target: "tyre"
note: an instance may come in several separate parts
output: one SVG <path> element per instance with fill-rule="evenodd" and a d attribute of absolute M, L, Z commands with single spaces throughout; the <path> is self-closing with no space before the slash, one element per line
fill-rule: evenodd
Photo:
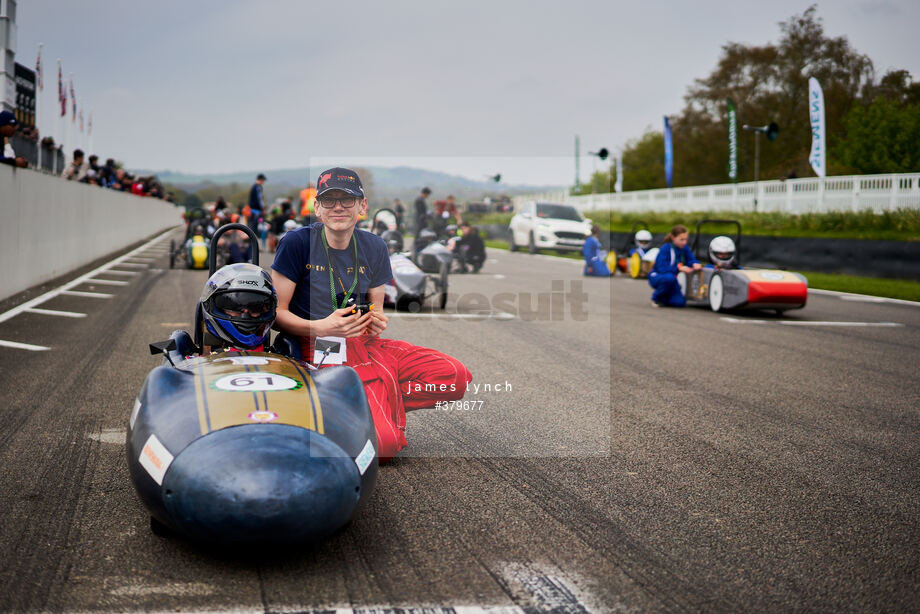
<path fill-rule="evenodd" d="M 150 518 L 150 524 L 151 532 L 156 536 L 162 538 L 169 538 L 174 536 L 174 532 L 168 527 L 152 516 Z"/>
<path fill-rule="evenodd" d="M 519 248 L 514 239 L 514 233 L 515 232 L 511 231 L 509 241 L 509 250 L 510 252 L 514 252 L 518 251 Z"/>
<path fill-rule="evenodd" d="M 439 309 L 443 310 L 446 306 L 447 302 L 447 298 L 449 270 L 449 263 L 442 263 L 439 280 L 439 286 L 440 292 L 438 301 Z"/>
<path fill-rule="evenodd" d="M 629 276 L 633 279 L 640 277 L 642 260 L 638 253 L 634 253 L 629 257 L 627 266 L 629 274 Z"/>
<path fill-rule="evenodd" d="M 531 254 L 536 254 L 538 251 L 535 244 L 535 237 L 532 231 L 529 235 L 528 252 Z"/>
<path fill-rule="evenodd" d="M 170 269 L 174 268 L 176 255 L 176 251 L 175 240 L 170 240 L 170 244 L 169 267 Z"/>
<path fill-rule="evenodd" d="M 722 277 L 719 273 L 715 273 L 712 277 L 709 284 L 709 301 L 712 311 L 717 312 L 721 311 L 724 303 L 724 283 Z"/>

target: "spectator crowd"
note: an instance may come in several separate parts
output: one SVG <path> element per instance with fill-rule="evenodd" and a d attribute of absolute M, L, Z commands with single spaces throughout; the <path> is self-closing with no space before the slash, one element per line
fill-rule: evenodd
<path fill-rule="evenodd" d="M 108 158 L 104 164 L 100 164 L 98 156 L 90 155 L 87 159 L 82 149 L 74 149 L 72 160 L 63 170 L 61 176 L 65 179 L 130 193 L 140 196 L 148 196 L 173 202 L 172 194 L 166 193 L 155 175 L 142 176 L 129 173 L 112 158 Z M 36 161 L 30 161 L 13 149 L 10 138 L 16 135 L 30 142 L 36 141 L 38 137 L 37 132 L 34 128 L 21 126 L 12 112 L 4 110 L 0 112 L 0 163 L 23 168 L 35 165 Z"/>

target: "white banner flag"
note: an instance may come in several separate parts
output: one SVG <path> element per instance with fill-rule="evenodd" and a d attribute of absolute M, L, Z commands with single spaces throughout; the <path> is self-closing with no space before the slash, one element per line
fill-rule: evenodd
<path fill-rule="evenodd" d="M 810 122 L 812 134 L 812 143 L 809 161 L 816 174 L 820 177 L 825 177 L 827 161 L 826 142 L 825 113 L 823 92 L 817 79 L 812 76 L 809 80 L 809 94 L 808 103 Z"/>
<path fill-rule="evenodd" d="M 622 156 L 622 155 L 616 157 L 616 162 L 615 166 L 616 170 L 616 179 L 614 187 L 615 192 L 618 193 L 622 192 L 623 184 Z"/>

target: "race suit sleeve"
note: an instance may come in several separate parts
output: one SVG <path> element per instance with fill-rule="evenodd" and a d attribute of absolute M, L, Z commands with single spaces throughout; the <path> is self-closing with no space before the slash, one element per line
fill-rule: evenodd
<path fill-rule="evenodd" d="M 302 231 L 287 233 L 282 239 L 277 248 L 273 263 L 271 268 L 280 273 L 295 283 L 298 283 L 305 272 L 309 254 L 309 229 Z"/>
<path fill-rule="evenodd" d="M 698 260 L 693 253 L 692 249 L 687 245 L 685 245 L 682 251 L 683 251 L 685 259 L 685 265 L 691 266 L 694 264 L 699 264 Z"/>

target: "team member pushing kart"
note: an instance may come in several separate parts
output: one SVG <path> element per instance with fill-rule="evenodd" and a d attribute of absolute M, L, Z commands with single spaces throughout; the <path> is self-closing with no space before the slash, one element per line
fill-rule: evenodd
<path fill-rule="evenodd" d="M 649 283 L 655 291 L 652 296 L 652 304 L 656 307 L 660 306 L 683 307 L 686 303 L 686 299 L 680 287 L 677 277 L 678 272 L 690 273 L 703 267 L 687 245 L 689 234 L 685 226 L 678 224 L 671 229 L 659 251 L 653 270 L 649 274 Z"/>
<path fill-rule="evenodd" d="M 585 264 L 583 274 L 586 276 L 595 276 L 608 277 L 612 274 L 602 251 L 598 237 L 601 230 L 596 224 L 591 226 L 591 234 L 585 241 L 583 248 L 583 255 L 585 260 Z"/>
<path fill-rule="evenodd" d="M 384 301 L 384 286 L 392 277 L 387 244 L 374 234 L 355 228 L 360 216 L 366 214 L 367 204 L 360 178 L 352 169 L 333 168 L 319 175 L 316 213 L 320 222 L 288 233 L 280 243 L 274 260 L 272 278 L 278 298 L 276 327 L 300 340 L 304 358 L 321 365 L 344 364 L 354 367 L 363 382 L 376 427 L 379 457 L 390 459 L 407 443 L 405 436 L 405 411 L 433 406 L 436 402 L 461 399 L 472 376 L 466 367 L 457 359 L 432 349 L 416 346 L 404 341 L 379 338 L 389 321 L 380 308 Z"/>

